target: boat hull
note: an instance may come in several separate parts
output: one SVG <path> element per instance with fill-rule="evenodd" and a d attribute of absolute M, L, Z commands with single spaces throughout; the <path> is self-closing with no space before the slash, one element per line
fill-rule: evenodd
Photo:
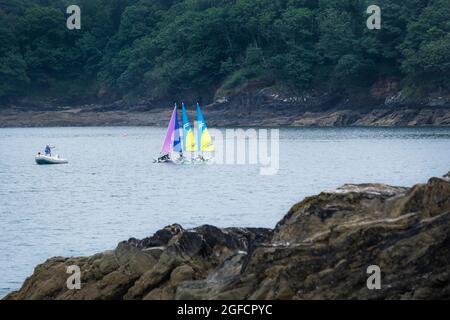
<path fill-rule="evenodd" d="M 53 157 L 42 155 L 37 155 L 35 158 L 35 160 L 36 164 L 41 165 L 63 164 L 67 164 L 69 162 L 65 159 L 61 158 L 57 157 L 58 156 Z"/>
<path fill-rule="evenodd" d="M 178 165 L 199 165 L 208 164 L 212 163 L 214 159 L 213 158 L 209 159 L 192 159 L 185 158 L 181 159 L 168 159 L 163 161 L 159 161 L 156 159 L 153 160 L 153 163 L 162 163 Z"/>
<path fill-rule="evenodd" d="M 162 163 L 168 164 L 172 164 L 179 165 L 184 164 L 183 160 L 177 160 L 169 159 L 161 161 L 156 159 L 155 160 L 154 158 L 153 163 L 163 164 Z"/>

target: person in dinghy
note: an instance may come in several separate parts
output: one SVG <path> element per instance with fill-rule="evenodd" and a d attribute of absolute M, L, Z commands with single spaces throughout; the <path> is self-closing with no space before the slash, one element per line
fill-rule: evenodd
<path fill-rule="evenodd" d="M 35 162 L 40 165 L 47 164 L 66 164 L 68 163 L 67 159 L 62 158 L 58 155 L 52 155 L 52 154 L 51 150 L 56 148 L 55 147 L 51 147 L 47 144 L 44 150 L 44 154 L 43 152 L 42 154 L 40 150 L 35 157 Z"/>
<path fill-rule="evenodd" d="M 155 162 L 159 163 L 163 163 L 169 161 L 170 161 L 170 157 L 169 154 L 165 154 L 157 158 Z"/>
<path fill-rule="evenodd" d="M 47 156 L 51 157 L 51 150 L 55 148 L 54 146 L 52 147 L 51 147 L 48 145 L 46 145 L 44 152 L 46 157 Z"/>

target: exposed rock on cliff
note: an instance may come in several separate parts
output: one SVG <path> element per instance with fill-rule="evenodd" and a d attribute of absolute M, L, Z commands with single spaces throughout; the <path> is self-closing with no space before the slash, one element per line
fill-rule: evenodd
<path fill-rule="evenodd" d="M 295 95 L 280 91 L 269 87 L 263 88 L 256 86 L 245 87 L 236 92 L 217 97 L 216 101 L 206 109 L 209 125 L 234 126 L 291 126 L 295 127 L 310 126 L 422 126 L 450 126 L 450 92 L 442 92 L 423 94 L 407 95 L 396 81 L 386 81 L 375 85 L 369 92 L 359 92 L 313 91 Z"/>
<path fill-rule="evenodd" d="M 273 230 L 252 228 L 242 229 L 236 228 L 220 229 L 206 225 L 188 231 L 177 225 L 169 226 L 142 240 L 133 239 L 120 243 L 115 250 L 81 258 L 53 258 L 38 266 L 19 291 L 11 293 L 6 299 L 413 299 L 450 298 L 450 173 L 442 178 L 432 178 L 426 183 L 407 188 L 375 184 L 346 185 L 334 191 L 307 198 L 294 206 Z M 82 286 L 80 290 L 68 290 L 66 267 L 77 264 L 81 269 Z M 381 290 L 369 290 L 366 285 L 369 265 L 378 265 L 381 270 Z"/>
<path fill-rule="evenodd" d="M 224 93 L 219 90 L 213 103 L 204 106 L 203 110 L 210 126 L 290 126 L 294 127 L 315 126 L 450 126 L 450 92 L 441 89 L 434 92 L 430 89 L 424 91 L 403 88 L 396 80 L 385 80 L 375 84 L 370 90 L 359 89 L 336 91 L 328 91 L 323 89 L 311 90 L 307 92 L 293 93 L 265 82 L 251 81 L 231 92 Z M 167 107 L 171 102 L 148 100 L 129 101 L 121 100 L 113 102 L 75 106 L 66 106 L 56 101 L 37 102 L 29 99 L 23 99 L 15 104 L 0 107 L 0 127 L 23 126 L 129 126 L 166 125 L 172 109 Z"/>

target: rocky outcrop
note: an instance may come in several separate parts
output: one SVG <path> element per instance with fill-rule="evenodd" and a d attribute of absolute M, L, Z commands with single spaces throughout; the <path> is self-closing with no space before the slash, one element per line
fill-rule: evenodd
<path fill-rule="evenodd" d="M 442 89 L 415 90 L 402 88 L 397 80 L 385 79 L 376 83 L 369 89 L 359 89 L 335 91 L 320 89 L 294 93 L 264 81 L 252 81 L 230 92 L 218 91 L 212 103 L 205 105 L 203 110 L 210 126 L 256 126 L 260 127 L 289 126 L 293 127 L 316 126 L 382 126 L 386 127 L 401 126 L 450 126 L 450 92 Z M 135 126 L 166 125 L 172 111 L 167 107 L 173 102 L 144 99 L 133 101 L 120 100 L 95 104 L 66 105 L 62 102 L 53 100 L 38 102 L 28 99 L 21 99 L 18 103 L 0 106 L 0 127 L 57 126 Z"/>
<path fill-rule="evenodd" d="M 441 91 L 425 94 L 406 94 L 407 89 L 402 89 L 399 83 L 393 80 L 376 83 L 370 90 L 357 92 L 313 90 L 299 94 L 284 92 L 270 87 L 246 86 L 235 92 L 223 94 L 217 97 L 215 102 L 208 106 L 206 110 L 209 124 L 220 126 L 290 126 L 294 127 L 317 126 L 329 127 L 352 126 L 381 126 L 385 127 L 402 126 L 450 126 L 450 92 Z"/>
<path fill-rule="evenodd" d="M 293 207 L 273 230 L 253 228 L 231 228 L 221 229 L 207 225 L 187 230 L 178 225 L 169 226 L 142 240 L 133 239 L 120 243 L 115 250 L 81 258 L 53 258 L 36 267 L 34 274 L 26 280 L 21 289 L 8 295 L 5 299 L 436 299 L 450 299 L 450 173 L 441 178 L 432 178 L 426 183 L 407 188 L 376 184 L 346 185 L 336 190 L 307 198 Z M 68 290 L 66 284 L 68 276 L 67 267 L 73 265 L 81 267 L 81 290 Z M 367 286 L 367 268 L 373 265 L 379 266 L 381 273 L 381 290 L 369 290 Z"/>

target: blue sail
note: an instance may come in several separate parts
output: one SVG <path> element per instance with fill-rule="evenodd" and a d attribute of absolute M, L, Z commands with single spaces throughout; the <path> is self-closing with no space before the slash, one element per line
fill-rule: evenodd
<path fill-rule="evenodd" d="M 176 152 L 182 153 L 183 151 L 183 147 L 180 133 L 180 129 L 178 119 L 178 113 L 176 110 L 175 115 L 174 131 L 173 138 L 173 151 Z"/>
<path fill-rule="evenodd" d="M 214 152 L 215 150 L 214 146 L 212 142 L 212 139 L 208 131 L 205 120 L 201 111 L 199 103 L 197 103 L 197 120 L 198 130 L 197 135 L 199 152 L 200 151 Z"/>
<path fill-rule="evenodd" d="M 201 150 L 202 142 L 201 144 L 202 138 L 201 140 L 203 130 L 206 125 L 202 112 L 201 112 L 199 103 L 197 103 L 197 144 L 199 146 L 199 150 Z"/>
<path fill-rule="evenodd" d="M 182 112 L 183 134 L 183 147 L 184 151 L 190 152 L 194 152 L 197 150 L 194 136 L 193 131 L 191 127 L 184 103 L 182 103 Z"/>

